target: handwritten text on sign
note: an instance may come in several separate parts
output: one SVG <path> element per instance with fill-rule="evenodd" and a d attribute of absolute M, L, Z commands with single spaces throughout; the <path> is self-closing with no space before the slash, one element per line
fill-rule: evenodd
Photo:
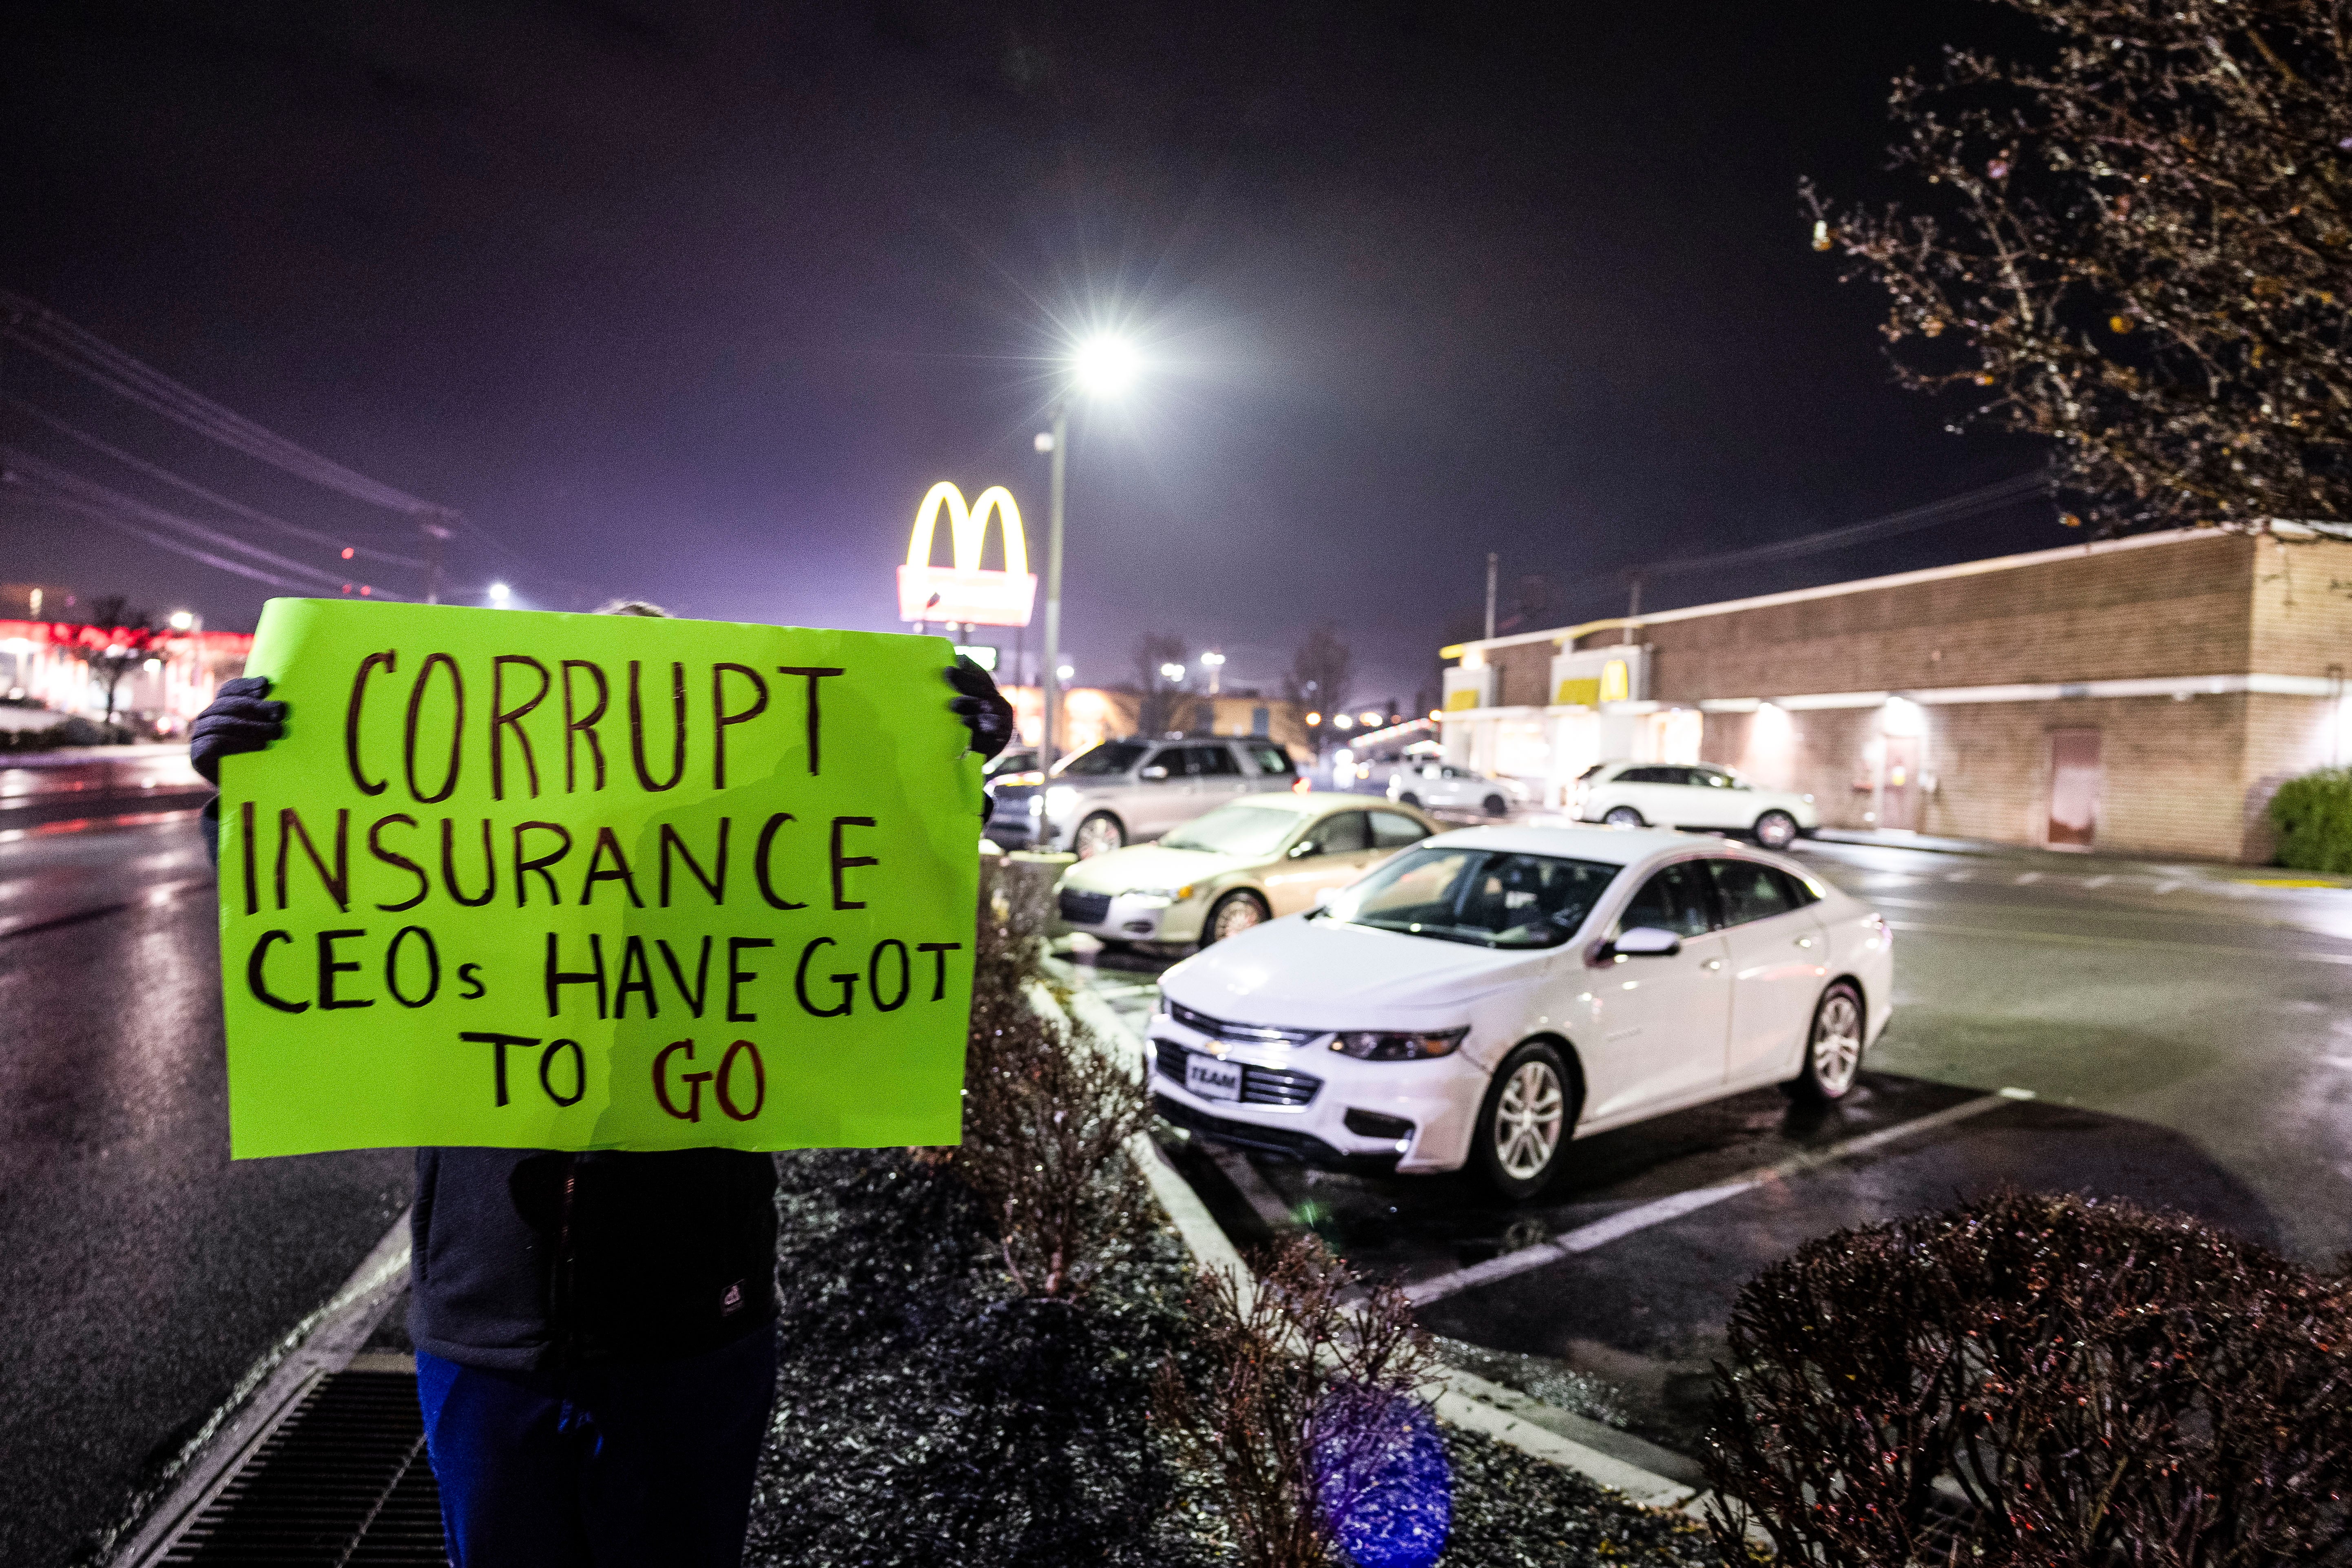
<path fill-rule="evenodd" d="M 423 1143 L 559 1149 L 861 1146 L 956 1142 L 975 892 L 976 768 L 940 676 L 950 655 L 939 639 L 699 622 L 279 599 L 267 607 L 248 668 L 292 707 L 284 742 L 224 765 L 221 900 L 233 1151 L 237 1157 Z"/>

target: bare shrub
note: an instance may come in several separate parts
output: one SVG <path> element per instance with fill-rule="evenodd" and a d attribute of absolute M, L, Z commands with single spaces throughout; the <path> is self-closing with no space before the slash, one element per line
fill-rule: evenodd
<path fill-rule="evenodd" d="M 1148 1126 L 1150 1111 L 1139 1068 L 1050 1002 L 1043 963 L 1046 906 L 1017 879 L 1024 871 L 984 861 L 972 1009 L 967 1053 L 963 1144 L 951 1163 L 987 1203 L 1013 1282 L 1026 1296 L 1064 1300 L 1080 1295 L 1140 1225 L 1149 1199 L 1124 1154 L 1129 1139 Z"/>
<path fill-rule="evenodd" d="M 2352 1546 L 2345 1498 L 2352 1483 L 2352 1314 L 2345 1280 L 2324 1280 L 2193 1220 L 2073 1197 L 2010 1194 L 1934 1215 L 1843 1231 L 1814 1241 L 1749 1284 L 1733 1309 L 1729 1367 L 1719 1367 L 1707 1463 L 1714 1484 L 1731 1503 L 1710 1521 L 1727 1552 L 1736 1553 L 1750 1514 L 1788 1562 L 1877 1568 L 1948 1561 L 2029 1568 L 2152 1568 L 2336 1561 Z M 1936 1503 L 1938 1481 L 1966 1500 L 1965 1510 Z"/>
<path fill-rule="evenodd" d="M 1312 1236 L 1295 1238 L 1276 1253 L 1255 1285 L 1217 1269 L 1202 1269 L 1190 1306 L 1194 1327 L 1192 1374 L 1174 1361 L 1163 1363 L 1155 1389 L 1155 1415 L 1181 1457 L 1218 1491 L 1243 1568 L 1320 1568 L 1343 1562 L 1336 1526 L 1342 1518 L 1374 1519 L 1385 1529 L 1433 1532 L 1423 1560 L 1433 1559 L 1443 1543 L 1446 1517 L 1440 1456 L 1433 1508 L 1424 1455 L 1436 1453 L 1434 1426 L 1417 1390 L 1436 1366 L 1433 1349 L 1401 1291 L 1385 1286 L 1361 1294 L 1361 1282 Z M 1381 1496 L 1383 1488 L 1413 1495 Z"/>

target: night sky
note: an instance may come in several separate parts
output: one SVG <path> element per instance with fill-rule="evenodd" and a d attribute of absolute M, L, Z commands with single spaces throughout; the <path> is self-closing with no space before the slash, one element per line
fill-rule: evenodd
<path fill-rule="evenodd" d="M 0 286 L 30 296 L 207 395 L 351 467 L 463 511 L 477 529 L 451 562 L 460 590 L 509 579 L 522 604 L 567 608 L 635 594 L 693 616 L 887 629 L 913 506 L 936 479 L 1011 487 L 1042 542 L 1046 465 L 1031 448 L 1069 333 L 1118 323 L 1142 341 L 1149 368 L 1127 400 L 1082 408 L 1074 431 L 1066 639 L 1081 681 L 1120 679 L 1140 630 L 1226 647 L 1228 683 L 1274 685 L 1307 622 L 1329 617 L 1357 648 L 1364 700 L 1433 687 L 1433 649 L 1477 613 L 1486 551 L 1502 552 L 1507 615 L 1528 574 L 1549 581 L 1538 625 L 1622 612 L 1624 568 L 1858 522 L 2035 468 L 2030 446 L 1942 430 L 1950 411 L 1894 389 L 1876 344 L 1877 297 L 1809 249 L 1797 179 L 1866 195 L 1883 185 L 1886 79 L 1950 42 L 2014 35 L 1984 3 L 1493 6 L 1466 4 L 940 5 L 82 4 L 18 11 L 0 56 Z M 12 351 L 0 351 L 0 388 L 254 506 L 373 544 L 410 547 L 404 524 L 224 454 Z M 20 503 L 0 508 L 0 578 L 115 592 L 248 626 L 268 589 Z M 1755 570 L 1654 580 L 1652 608 L 2068 542 L 2042 503 L 1894 541 Z M 61 457 L 71 449 L 0 406 L 6 440 Z M 152 500 L 165 495 L 82 453 L 73 466 Z M 385 586 L 415 594 L 417 574 L 378 567 Z"/>

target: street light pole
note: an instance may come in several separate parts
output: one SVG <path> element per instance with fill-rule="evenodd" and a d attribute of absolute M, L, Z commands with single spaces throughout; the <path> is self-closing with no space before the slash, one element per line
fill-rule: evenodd
<path fill-rule="evenodd" d="M 1066 397 L 1055 404 L 1050 439 L 1050 489 L 1044 641 L 1044 668 L 1040 676 L 1045 721 L 1038 767 L 1050 771 L 1057 756 L 1060 685 L 1059 669 L 1059 627 L 1065 518 L 1067 401 Z"/>

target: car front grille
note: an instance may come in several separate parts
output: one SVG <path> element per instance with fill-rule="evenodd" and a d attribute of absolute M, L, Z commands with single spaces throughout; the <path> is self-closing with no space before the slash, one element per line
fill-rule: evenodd
<path fill-rule="evenodd" d="M 1059 912 L 1064 921 L 1074 924 L 1099 924 L 1107 920 L 1112 900 L 1108 893 L 1091 893 L 1065 889 L 1059 895 Z"/>
<path fill-rule="evenodd" d="M 1246 1043 L 1306 1045 L 1328 1034 L 1328 1030 L 1301 1029 L 1243 1024 L 1217 1019 L 1169 999 L 1168 1005 L 1171 1016 L 1185 1026 L 1215 1038 Z"/>
<path fill-rule="evenodd" d="M 1310 1104 L 1322 1085 L 1320 1079 L 1307 1074 L 1244 1062 L 1240 1103 L 1295 1109 Z M 1160 1039 L 1154 1041 L 1159 1073 L 1180 1085 L 1185 1083 L 1187 1049 L 1174 1041 Z"/>

